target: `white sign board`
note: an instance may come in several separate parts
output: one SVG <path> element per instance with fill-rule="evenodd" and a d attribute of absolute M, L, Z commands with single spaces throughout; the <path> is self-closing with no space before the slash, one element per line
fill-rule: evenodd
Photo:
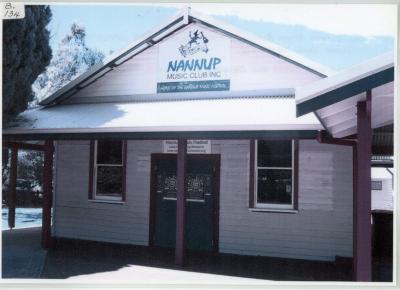
<path fill-rule="evenodd" d="M 187 143 L 187 153 L 190 154 L 210 154 L 211 152 L 211 141 L 209 140 L 188 140 Z M 164 140 L 163 143 L 163 153 L 170 153 L 177 154 L 178 148 L 178 144 L 177 140 Z"/>
<path fill-rule="evenodd" d="M 172 37 L 161 42 L 159 48 L 157 93 L 193 92 L 204 91 L 221 91 L 230 89 L 230 39 L 227 37 L 212 31 L 200 25 L 190 25 Z"/>

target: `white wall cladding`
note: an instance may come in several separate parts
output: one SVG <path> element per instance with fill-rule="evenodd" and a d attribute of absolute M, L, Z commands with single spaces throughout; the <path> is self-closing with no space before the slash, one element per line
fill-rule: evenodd
<path fill-rule="evenodd" d="M 299 176 L 299 210 L 298 214 L 259 212 L 252 212 L 248 210 L 249 146 L 249 141 L 218 141 L 221 154 L 221 192 L 220 215 L 220 252 L 308 259 L 327 260 L 333 260 L 336 255 L 345 256 L 352 256 L 352 151 L 347 147 L 319 144 L 315 141 L 300 141 Z"/>
<path fill-rule="evenodd" d="M 267 88 L 292 88 L 310 83 L 321 78 L 318 76 L 290 62 L 242 42 L 236 39 L 231 39 L 231 91 L 254 90 L 261 90 Z"/>
<path fill-rule="evenodd" d="M 251 212 L 248 207 L 249 189 L 249 140 L 212 140 L 212 153 L 221 155 L 220 210 L 220 252 L 254 255 L 323 260 L 333 260 L 335 256 L 352 256 L 352 149 L 344 146 L 323 145 L 311 140 L 300 140 L 299 181 L 299 213 L 290 213 Z M 161 153 L 162 148 L 161 141 L 128 141 L 127 201 L 124 205 L 88 202 L 87 197 L 89 162 L 89 141 L 59 141 L 57 147 L 57 178 L 55 206 L 55 236 L 144 245 L 148 244 L 150 173 L 150 153 Z"/>
<path fill-rule="evenodd" d="M 387 178 L 372 178 L 373 181 L 378 181 L 382 182 L 382 189 L 380 190 L 372 190 L 371 192 L 372 194 L 371 199 L 371 208 L 372 210 L 376 210 L 393 211 L 393 189 L 392 180 Z"/>
<path fill-rule="evenodd" d="M 304 85 L 316 80 L 320 79 L 320 77 L 292 63 L 231 37 L 231 72 L 230 76 L 231 82 L 231 91 L 283 88 L 293 88 L 300 85 Z M 82 100 L 93 101 L 92 97 L 119 96 L 147 94 L 155 94 L 157 86 L 157 79 L 159 44 L 156 44 L 114 69 L 103 77 L 81 90 L 68 101 L 73 103 L 75 98 Z M 182 30 L 185 31 L 192 28 L 192 24 Z M 212 30 L 223 37 L 227 37 L 217 31 Z M 203 26 L 202 30 L 211 30 Z"/>
<path fill-rule="evenodd" d="M 150 173 L 150 154 L 162 151 L 161 141 L 129 141 L 127 149 L 127 193 L 126 204 L 111 204 L 88 201 L 89 167 L 90 141 L 58 141 L 57 146 L 57 155 L 55 211 L 54 230 L 55 236 L 83 239 L 142 245 L 148 245 L 149 203 Z"/>

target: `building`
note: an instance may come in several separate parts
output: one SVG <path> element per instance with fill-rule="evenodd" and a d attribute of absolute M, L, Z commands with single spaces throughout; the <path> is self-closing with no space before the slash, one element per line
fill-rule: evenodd
<path fill-rule="evenodd" d="M 180 12 L 165 24 L 70 83 L 41 102 L 41 107 L 21 114 L 21 121 L 3 131 L 3 137 L 13 150 L 14 161 L 18 148 L 37 148 L 45 151 L 45 193 L 43 228 L 43 246 L 50 247 L 52 238 L 70 238 L 152 246 L 175 247 L 177 265 L 183 265 L 185 249 L 241 254 L 332 261 L 338 256 L 354 258 L 356 280 L 367 281 L 371 279 L 371 244 L 364 239 L 372 232 L 368 223 L 371 208 L 370 181 L 371 129 L 393 123 L 393 94 L 394 64 L 392 55 L 387 55 L 340 74 L 336 74 L 287 50 L 187 9 Z M 33 145 L 26 140 L 41 141 Z M 386 113 L 376 115 L 374 109 Z"/>
<path fill-rule="evenodd" d="M 394 200 L 393 191 L 394 184 L 393 179 L 393 171 L 389 168 L 372 168 L 372 185 L 371 183 L 372 190 L 372 199 L 371 203 L 372 207 L 371 206 L 372 211 L 382 211 L 393 212 L 393 204 Z"/>

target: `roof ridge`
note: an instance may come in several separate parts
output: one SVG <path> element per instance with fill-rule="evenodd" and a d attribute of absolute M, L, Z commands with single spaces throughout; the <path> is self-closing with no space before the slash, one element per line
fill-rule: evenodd
<path fill-rule="evenodd" d="M 146 33 L 126 47 L 111 55 L 102 62 L 92 67 L 87 71 L 62 87 L 49 96 L 42 100 L 39 104 L 45 106 L 59 103 L 72 96 L 78 91 L 94 82 L 118 66 L 145 50 L 161 41 L 178 30 L 192 23 L 199 23 L 220 31 L 226 35 L 237 38 L 242 41 L 251 45 L 257 47 L 302 67 L 322 77 L 324 77 L 330 74 L 324 67 L 278 45 L 260 38 L 252 34 L 243 32 L 242 30 L 208 16 L 204 15 L 193 10 L 189 7 L 182 8 L 173 16 L 166 21 L 150 31 Z"/>

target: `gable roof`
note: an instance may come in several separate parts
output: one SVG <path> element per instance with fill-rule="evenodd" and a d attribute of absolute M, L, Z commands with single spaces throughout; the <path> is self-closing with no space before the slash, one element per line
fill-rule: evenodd
<path fill-rule="evenodd" d="M 328 132 L 334 137 L 341 138 L 357 133 L 357 103 L 368 99 L 366 91 L 370 91 L 371 101 L 372 128 L 378 128 L 386 125 L 393 124 L 394 120 L 394 53 L 390 52 L 366 61 L 365 61 L 346 70 L 329 77 L 295 89 L 297 116 L 300 116 L 314 112 Z"/>
<path fill-rule="evenodd" d="M 199 23 L 216 30 L 226 35 L 240 40 L 248 44 L 294 64 L 322 77 L 330 75 L 333 71 L 307 59 L 282 47 L 236 28 L 194 11 L 189 8 L 181 10 L 167 21 L 158 27 L 143 36 L 125 48 L 105 58 L 104 61 L 92 67 L 87 71 L 46 98 L 42 100 L 39 104 L 44 106 L 56 104 L 61 102 L 75 94 L 76 92 L 92 83 L 106 74 L 114 68 L 161 41 L 168 36 L 180 29 L 192 23 Z"/>

